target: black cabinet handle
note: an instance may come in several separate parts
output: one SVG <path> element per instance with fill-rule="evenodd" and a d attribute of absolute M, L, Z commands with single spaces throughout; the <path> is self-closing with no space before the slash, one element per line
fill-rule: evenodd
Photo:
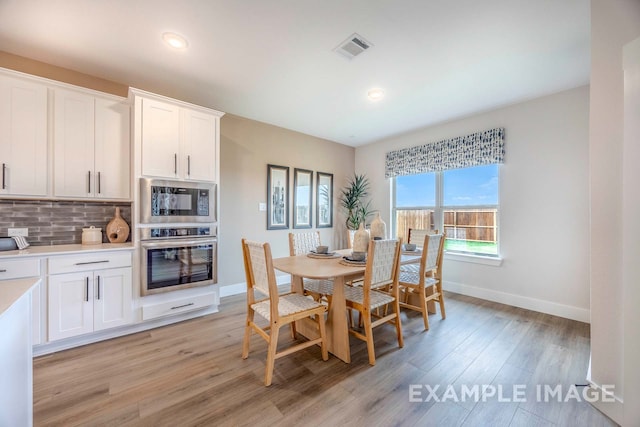
<path fill-rule="evenodd" d="M 87 277 L 85 278 L 86 290 L 86 294 L 85 301 L 88 302 L 89 300 L 89 277 Z"/>
<path fill-rule="evenodd" d="M 177 174 L 177 153 L 174 153 L 174 173 Z"/>
<path fill-rule="evenodd" d="M 3 163 L 2 166 L 2 189 L 6 189 L 6 163 Z"/>
<path fill-rule="evenodd" d="M 91 171 L 88 171 L 87 188 L 88 188 L 87 193 L 91 193 Z"/>
<path fill-rule="evenodd" d="M 171 310 L 173 310 L 186 307 L 194 305 L 194 303 L 187 303 L 187 304 L 171 307 Z"/>
<path fill-rule="evenodd" d="M 101 286 L 100 280 L 100 276 L 96 276 L 97 284 L 97 299 L 100 300 L 100 284 Z"/>
<path fill-rule="evenodd" d="M 107 263 L 110 261 L 108 260 L 99 260 L 101 261 L 96 261 L 80 262 L 73 264 L 77 266 L 82 265 L 96 264 L 103 263 Z"/>
<path fill-rule="evenodd" d="M 99 172 L 97 172 L 97 191 L 99 195 L 101 192 L 101 173 Z"/>

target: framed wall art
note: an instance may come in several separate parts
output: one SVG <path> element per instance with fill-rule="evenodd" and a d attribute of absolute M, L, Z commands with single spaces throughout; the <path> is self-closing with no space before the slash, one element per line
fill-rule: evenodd
<path fill-rule="evenodd" d="M 317 172 L 316 201 L 316 228 L 329 228 L 333 226 L 333 174 L 320 172 Z"/>
<path fill-rule="evenodd" d="M 293 219 L 293 228 L 312 228 L 312 208 L 313 186 L 313 172 L 309 170 L 295 168 L 294 171 Z"/>
<path fill-rule="evenodd" d="M 267 169 L 267 230 L 285 229 L 289 229 L 289 167 L 268 164 Z"/>

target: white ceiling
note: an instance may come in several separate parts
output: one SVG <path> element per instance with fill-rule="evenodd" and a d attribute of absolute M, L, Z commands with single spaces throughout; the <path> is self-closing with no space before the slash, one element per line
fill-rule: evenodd
<path fill-rule="evenodd" d="M 588 84 L 590 65 L 590 0 L 161 0 L 0 0 L 0 50 L 312 135 L 348 145 L 357 146 L 422 127 L 582 85 Z M 351 61 L 332 51 L 355 31 L 375 46 Z M 187 51 L 179 52 L 164 46 L 161 35 L 168 30 L 182 34 L 190 41 Z M 383 88 L 386 98 L 377 102 L 368 101 L 366 94 L 371 87 Z"/>

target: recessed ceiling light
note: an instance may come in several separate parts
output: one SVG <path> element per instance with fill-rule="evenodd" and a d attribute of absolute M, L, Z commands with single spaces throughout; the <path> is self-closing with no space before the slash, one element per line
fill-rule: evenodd
<path fill-rule="evenodd" d="M 377 101 L 383 98 L 384 97 L 384 93 L 383 89 L 375 88 L 368 91 L 368 98 L 373 101 Z"/>
<path fill-rule="evenodd" d="M 163 40 L 171 47 L 177 49 L 186 49 L 188 43 L 186 39 L 182 36 L 175 33 L 169 32 L 165 32 L 162 36 Z"/>

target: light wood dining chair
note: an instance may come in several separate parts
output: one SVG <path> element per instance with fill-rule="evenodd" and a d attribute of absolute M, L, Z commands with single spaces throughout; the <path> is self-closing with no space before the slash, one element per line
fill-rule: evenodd
<path fill-rule="evenodd" d="M 289 248 L 290 256 L 294 256 L 306 254 L 320 245 L 320 233 L 317 231 L 313 232 L 289 233 Z M 321 300 L 324 295 L 329 302 L 333 291 L 333 281 L 324 279 L 313 279 L 303 278 L 303 286 L 305 294 L 310 295 L 317 301 Z"/>
<path fill-rule="evenodd" d="M 411 244 L 415 244 L 420 247 L 424 242 L 426 236 L 432 234 L 438 234 L 437 230 L 423 229 L 409 228 L 408 232 L 407 243 Z"/>
<path fill-rule="evenodd" d="M 428 309 L 428 303 L 431 301 L 439 302 L 442 319 L 446 318 L 444 299 L 444 295 L 442 289 L 442 266 L 445 238 L 443 234 L 426 234 L 422 243 L 423 247 L 419 267 L 417 270 L 414 263 L 400 268 L 399 286 L 400 292 L 403 297 L 400 306 L 406 308 L 418 311 L 422 313 L 425 330 L 429 330 Z M 418 305 L 410 303 L 411 297 L 418 297 Z"/>
<path fill-rule="evenodd" d="M 328 360 L 328 355 L 325 326 L 325 314 L 327 307 L 300 294 L 290 293 L 279 295 L 278 291 L 270 246 L 268 243 L 261 243 L 242 239 L 243 256 L 247 285 L 247 313 L 243 343 L 242 359 L 246 359 L 249 353 L 251 334 L 255 332 L 263 338 L 268 344 L 265 378 L 265 386 L 269 386 L 272 382 L 275 360 L 281 357 L 317 344 L 321 345 L 322 360 Z M 293 345 L 279 352 L 277 350 L 279 331 L 281 327 L 307 317 L 312 318 L 317 324 L 319 337 L 299 344 Z M 262 327 L 254 322 L 255 313 L 267 320 L 269 325 Z M 256 299 L 255 290 L 267 297 L 262 299 Z"/>
<path fill-rule="evenodd" d="M 373 328 L 386 323 L 390 323 L 395 325 L 399 347 L 404 347 L 401 323 L 399 312 L 398 283 L 401 240 L 372 240 L 369 245 L 367 260 L 363 285 L 357 287 L 345 285 L 344 289 L 347 308 L 358 311 L 363 325 L 361 332 L 353 327 L 350 322 L 349 333 L 367 343 L 368 356 L 370 365 L 375 365 L 375 351 L 373 337 Z M 391 311 L 389 315 L 387 310 L 377 310 L 390 305 Z M 388 293 L 377 289 L 388 288 Z"/>

